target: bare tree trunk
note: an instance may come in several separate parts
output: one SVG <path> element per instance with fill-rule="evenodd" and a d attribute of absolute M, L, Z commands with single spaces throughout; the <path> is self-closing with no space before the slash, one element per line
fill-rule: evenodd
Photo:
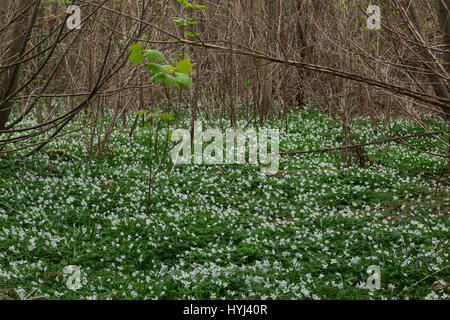
<path fill-rule="evenodd" d="M 26 48 L 26 45 L 29 39 L 31 31 L 28 27 L 31 16 L 31 10 L 30 10 L 33 0 L 18 0 L 16 11 L 19 17 L 14 23 L 13 30 L 11 36 L 11 44 L 10 44 L 6 55 L 5 64 L 11 64 L 14 62 L 19 60 L 24 53 Z M 6 70 L 1 77 L 0 88 L 0 101 L 4 100 L 13 92 L 17 89 L 20 69 L 20 63 Z M 4 130 L 10 114 L 13 103 L 13 100 L 8 101 L 0 104 L 0 130 Z M 2 3 L 5 7 L 9 1 L 2 0 Z M 7 9 L 3 7 L 2 10 Z"/>
<path fill-rule="evenodd" d="M 261 94 L 260 99 L 260 125 L 262 126 L 264 122 L 268 117 L 270 110 L 272 101 L 272 78 L 268 66 L 267 61 L 259 60 L 258 63 L 258 71 L 260 83 L 260 90 Z M 258 31 L 258 43 L 259 41 L 258 49 L 262 52 L 264 52 L 267 45 L 267 40 L 266 36 L 267 32 L 264 30 L 264 26 L 268 23 L 265 23 L 265 7 L 266 2 L 262 0 L 259 0 L 255 7 L 255 14 L 259 30 Z"/>
<path fill-rule="evenodd" d="M 437 75 L 436 70 L 436 64 L 435 60 L 431 54 L 425 49 L 421 53 L 428 66 L 430 72 L 429 77 L 436 95 L 443 98 L 450 99 L 448 89 L 442 79 Z M 422 26 L 419 20 L 418 14 L 416 9 L 415 2 L 412 0 L 409 5 L 409 12 L 411 16 L 412 21 L 423 40 L 426 41 Z M 450 114 L 448 110 L 444 109 L 442 110 L 446 113 L 447 119 L 450 119 Z M 440 16 L 442 10 L 439 10 Z M 446 0 L 447 3 L 450 3 L 450 1 Z M 446 12 L 447 17 L 448 19 L 448 12 Z M 447 20 L 444 16 L 443 20 Z M 442 4 L 440 0 L 437 1 Z"/>
<path fill-rule="evenodd" d="M 447 51 L 445 57 L 445 63 L 444 65 L 448 73 L 450 73 L 450 0 L 437 0 L 437 5 L 439 20 L 440 28 L 443 35 L 443 49 Z M 447 162 L 448 170 L 450 173 L 450 146 L 447 153 Z M 449 145 L 450 143 L 450 137 L 449 139 Z"/>
<path fill-rule="evenodd" d="M 287 55 L 288 47 L 288 40 L 287 29 L 284 25 L 284 19 L 283 12 L 284 14 L 283 5 L 283 0 L 278 0 L 277 4 L 278 18 L 278 31 L 277 33 L 280 40 L 280 47 L 282 55 Z M 283 109 L 283 114 L 285 125 L 286 135 L 289 129 L 288 122 L 288 105 L 290 101 L 288 94 L 288 90 L 289 70 L 288 66 L 282 66 L 283 73 L 282 80 L 282 86 L 281 101 Z"/>
<path fill-rule="evenodd" d="M 450 0 L 437 0 L 437 6 L 439 18 L 440 29 L 444 36 L 443 41 L 444 46 L 443 49 L 447 51 L 445 58 L 445 67 L 448 73 L 450 73 Z"/>
<path fill-rule="evenodd" d="M 296 3 L 297 17 L 297 21 L 296 25 L 297 29 L 297 33 L 299 50 L 299 54 L 302 61 L 309 62 L 309 52 L 308 45 L 306 37 L 305 29 L 303 26 L 303 17 L 307 17 L 302 15 L 303 7 L 306 4 L 300 0 L 297 0 Z M 297 106 L 302 106 L 306 104 L 305 84 L 304 86 L 306 76 L 305 71 L 300 68 L 297 70 L 299 81 L 298 80 L 299 86 L 295 99 Z"/>
<path fill-rule="evenodd" d="M 9 0 L 3 0 L 1 1 L 0 2 L 0 28 L 1 28 L 5 25 L 5 21 L 8 5 L 9 7 Z"/>

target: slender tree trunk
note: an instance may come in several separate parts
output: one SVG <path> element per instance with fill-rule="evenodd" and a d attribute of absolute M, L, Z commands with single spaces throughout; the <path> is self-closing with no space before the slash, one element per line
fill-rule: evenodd
<path fill-rule="evenodd" d="M 450 73 L 450 0 L 437 0 L 437 6 L 439 18 L 440 29 L 443 34 L 443 45 L 444 45 L 443 49 L 447 51 L 445 58 L 445 67 L 448 73 Z"/>
<path fill-rule="evenodd" d="M 260 98 L 259 102 L 260 108 L 260 125 L 262 126 L 264 122 L 268 117 L 270 110 L 272 101 L 272 79 L 270 73 L 269 67 L 266 60 L 258 60 L 258 72 L 260 83 Z M 268 24 L 265 20 L 265 10 L 267 3 L 263 0 L 259 0 L 255 6 L 255 16 L 257 21 L 258 27 L 258 40 L 259 44 L 258 49 L 262 52 L 266 51 L 268 41 L 267 37 L 267 33 L 264 29 L 264 26 Z"/>
<path fill-rule="evenodd" d="M 288 31 L 284 24 L 284 19 L 283 0 L 278 0 L 277 4 L 278 18 L 278 31 L 277 33 L 280 40 L 280 47 L 282 55 L 287 55 L 288 47 Z M 289 129 L 288 124 L 288 105 L 290 101 L 288 94 L 289 69 L 288 66 L 282 66 L 283 69 L 281 101 L 283 109 L 283 114 L 285 125 L 286 135 Z"/>
<path fill-rule="evenodd" d="M 8 9 L 9 4 L 9 0 L 1 0 L 0 3 L 0 28 L 1 28 L 5 25 L 6 21 L 7 7 Z"/>
<path fill-rule="evenodd" d="M 19 60 L 25 51 L 29 36 L 29 32 L 27 32 L 31 16 L 31 5 L 34 0 L 18 0 L 16 10 L 19 17 L 14 23 L 12 32 L 10 45 L 8 46 L 8 50 L 4 64 L 11 64 L 15 61 Z M 2 101 L 17 89 L 20 70 L 20 64 L 7 69 L 2 75 L 0 85 L 0 101 Z M 14 102 L 10 100 L 7 102 L 0 104 L 0 130 L 4 130 L 6 122 L 7 122 Z M 1 0 L 2 4 L 6 6 L 8 2 L 7 0 Z M 4 6 L 1 10 L 5 10 Z M 27 5 L 29 7 L 26 11 Z"/>
<path fill-rule="evenodd" d="M 423 49 L 421 54 L 429 67 L 429 78 L 434 90 L 435 94 L 439 97 L 450 99 L 448 89 L 445 84 L 442 80 L 438 75 L 436 71 L 436 63 L 432 55 L 425 49 Z M 425 35 L 421 24 L 418 15 L 414 1 L 411 1 L 409 5 L 409 12 L 411 16 L 411 19 L 420 35 L 425 42 L 426 40 Z M 446 114 L 447 119 L 450 119 L 450 114 L 448 110 L 444 109 L 443 110 Z M 447 17 L 443 17 L 444 25 L 446 24 L 445 22 L 448 18 L 448 12 L 445 12 Z M 441 4 L 442 6 L 442 2 L 440 0 L 436 0 Z M 445 0 L 445 2 L 450 3 L 450 0 Z M 439 10 L 440 16 L 442 10 Z"/>
<path fill-rule="evenodd" d="M 450 73 L 450 0 L 437 0 L 437 7 L 439 19 L 440 29 L 443 34 L 443 49 L 447 51 L 445 57 L 445 67 L 447 72 Z M 447 153 L 447 160 L 448 170 L 450 173 L 450 146 Z M 449 139 L 449 146 L 450 144 L 450 137 Z"/>
<path fill-rule="evenodd" d="M 300 0 L 295 0 L 295 9 L 297 14 L 296 21 L 297 42 L 299 49 L 299 55 L 301 60 L 308 63 L 314 63 L 314 46 L 316 41 L 310 18 L 311 19 L 317 19 L 320 15 L 320 10 L 324 10 L 324 7 L 321 0 L 314 0 L 309 8 L 307 6 L 307 2 Z M 306 90 L 307 85 L 305 81 L 311 77 L 311 73 L 298 67 L 298 71 L 297 69 L 299 86 L 295 98 L 295 102 L 298 106 L 302 106 L 307 103 Z"/>

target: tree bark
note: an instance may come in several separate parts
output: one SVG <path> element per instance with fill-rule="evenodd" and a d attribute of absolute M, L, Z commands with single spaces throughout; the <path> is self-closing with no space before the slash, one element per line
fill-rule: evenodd
<path fill-rule="evenodd" d="M 19 17 L 14 23 L 12 27 L 11 39 L 5 59 L 3 63 L 6 64 L 11 64 L 20 60 L 25 51 L 30 35 L 29 25 L 31 17 L 31 6 L 34 0 L 18 0 L 16 10 Z M 13 92 L 17 89 L 20 69 L 20 63 L 4 71 L 1 78 L 0 87 L 0 101 L 4 100 Z M 9 101 L 0 104 L 0 130 L 4 130 L 10 114 L 14 102 L 10 99 Z M 2 3 L 5 7 L 8 3 L 8 0 L 2 0 Z M 7 9 L 2 6 L 1 10 Z"/>
<path fill-rule="evenodd" d="M 304 2 L 300 0 L 297 0 L 296 3 L 297 17 L 297 21 L 296 25 L 297 29 L 297 35 L 299 50 L 300 59 L 305 62 L 309 62 L 310 53 L 306 36 L 307 22 L 305 22 L 305 26 L 304 28 L 302 19 L 307 19 L 307 15 L 303 15 L 302 13 L 304 9 Z M 295 102 L 297 106 L 303 106 L 306 104 L 305 81 L 307 76 L 305 70 L 299 69 L 297 70 L 299 79 L 298 81 L 299 85 L 297 93 L 296 92 Z"/>
<path fill-rule="evenodd" d="M 444 45 L 443 49 L 447 51 L 445 58 L 445 67 L 448 73 L 450 73 L 450 0 L 437 0 L 437 7 L 439 19 L 440 29 L 443 35 L 443 45 Z"/>
<path fill-rule="evenodd" d="M 434 90 L 436 96 L 448 99 L 450 99 L 448 89 L 445 84 L 439 76 L 436 71 L 436 63 L 432 55 L 425 49 L 423 49 L 421 54 L 429 67 L 429 78 Z M 426 40 L 425 35 L 421 24 L 419 20 L 418 14 L 416 9 L 415 2 L 412 0 L 409 6 L 409 12 L 411 16 L 411 19 L 420 35 L 425 42 Z M 444 21 L 444 25 L 446 25 L 446 20 L 448 20 L 448 12 L 441 13 L 442 10 L 439 9 L 439 14 L 444 16 L 440 22 Z M 446 114 L 446 118 L 450 120 L 450 114 L 448 109 L 442 109 Z M 440 8 L 442 5 L 441 0 L 437 0 Z M 445 0 L 445 2 L 450 3 L 450 0 Z M 445 27 L 448 29 L 448 26 Z"/>
<path fill-rule="evenodd" d="M 448 73 L 450 73 L 450 0 L 437 0 L 437 7 L 439 19 L 440 29 L 443 35 L 443 49 L 447 51 L 445 55 L 445 68 Z M 450 173 L 450 146 L 447 152 L 447 162 L 448 170 Z M 450 143 L 450 137 L 449 139 L 449 145 Z"/>
<path fill-rule="evenodd" d="M 272 98 L 272 78 L 267 61 L 259 60 L 257 66 L 260 84 L 260 93 L 261 93 L 259 102 L 260 108 L 260 124 L 262 127 L 264 120 L 268 119 L 271 110 Z M 255 15 L 258 27 L 258 36 L 259 48 L 260 52 L 264 52 L 267 47 L 268 41 L 268 37 L 267 33 L 264 28 L 267 24 L 265 20 L 269 18 L 265 13 L 266 6 L 271 5 L 262 0 L 258 0 L 256 4 L 255 9 Z"/>
<path fill-rule="evenodd" d="M 3 0 L 1 1 L 0 2 L 0 28 L 1 28 L 5 25 L 6 21 L 5 23 L 6 18 L 7 10 L 9 4 L 9 0 Z"/>

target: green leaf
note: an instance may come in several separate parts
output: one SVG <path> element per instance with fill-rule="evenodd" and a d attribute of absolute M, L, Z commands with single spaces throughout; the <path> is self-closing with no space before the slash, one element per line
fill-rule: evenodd
<path fill-rule="evenodd" d="M 192 82 L 190 78 L 186 74 L 182 73 L 175 73 L 175 76 L 176 82 L 178 86 L 183 85 L 192 86 Z"/>
<path fill-rule="evenodd" d="M 134 65 L 137 66 L 141 65 L 143 61 L 142 51 L 139 43 L 136 43 L 129 47 L 129 49 L 131 52 L 130 57 L 129 55 L 129 60 L 133 61 Z"/>
<path fill-rule="evenodd" d="M 157 50 L 147 50 L 145 54 L 145 55 L 148 59 L 150 63 L 152 63 L 156 61 L 163 62 L 164 60 L 164 54 Z"/>
<path fill-rule="evenodd" d="M 197 33 L 189 31 L 185 31 L 185 33 L 189 36 L 194 38 L 195 37 L 201 36 L 200 35 L 200 33 Z"/>
<path fill-rule="evenodd" d="M 154 81 L 155 83 L 164 82 L 166 86 L 167 86 L 178 83 L 177 82 L 177 80 L 173 77 L 165 73 L 160 72 L 152 77 L 149 81 L 151 82 Z"/>
<path fill-rule="evenodd" d="M 187 59 L 180 60 L 177 65 L 177 69 L 176 67 L 178 73 L 182 73 L 186 75 L 187 76 L 189 76 L 189 72 L 192 70 L 193 66 L 194 65 L 190 63 L 191 58 L 187 58 Z"/>
<path fill-rule="evenodd" d="M 154 76 L 155 75 L 159 73 L 167 73 L 168 71 L 166 67 L 155 63 L 150 63 L 146 65 L 146 69 L 149 71 L 153 72 Z"/>
<path fill-rule="evenodd" d="M 169 73 L 173 73 L 175 72 L 175 68 L 171 65 L 165 65 L 164 67 L 166 68 Z"/>
<path fill-rule="evenodd" d="M 187 22 L 184 18 L 178 17 L 174 17 L 173 16 L 172 21 L 179 25 L 183 26 L 187 26 Z"/>
<path fill-rule="evenodd" d="M 137 116 L 141 116 L 149 112 L 146 110 L 141 110 L 137 112 L 136 113 Z"/>

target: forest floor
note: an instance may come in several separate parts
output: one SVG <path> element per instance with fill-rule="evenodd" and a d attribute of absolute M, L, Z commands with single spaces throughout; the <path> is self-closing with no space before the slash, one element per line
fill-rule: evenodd
<path fill-rule="evenodd" d="M 280 165 L 281 170 L 310 170 L 273 177 L 262 175 L 257 165 L 177 165 L 169 175 L 165 164 L 152 183 L 152 206 L 147 210 L 148 182 L 148 126 L 139 122 L 131 140 L 129 136 L 130 125 L 115 129 L 105 156 L 88 159 L 89 130 L 83 131 L 53 141 L 39 154 L 23 162 L 0 157 L 0 298 L 99 299 L 431 299 L 449 299 L 448 294 L 431 286 L 438 280 L 448 282 L 450 273 L 448 268 L 449 188 L 415 171 L 449 181 L 445 161 L 419 152 L 399 143 L 365 147 L 369 155 L 377 165 L 344 167 L 340 163 L 341 151 L 283 156 Z M 288 134 L 281 130 L 280 151 L 306 150 L 341 146 L 342 138 L 340 124 L 315 111 L 300 111 L 290 117 Z M 352 123 L 356 141 L 363 142 L 387 138 L 369 119 L 359 118 Z M 404 135 L 425 132 L 419 125 L 401 118 L 396 118 L 384 128 L 392 135 Z M 430 137 L 408 139 L 412 145 L 430 152 L 446 154 Z M 373 290 L 367 288 L 369 266 L 380 266 L 382 288 Z M 76 274 L 64 274 L 64 269 L 71 265 L 80 267 L 81 287 L 73 291 L 67 286 Z M 431 117 L 424 119 L 434 130 L 447 130 L 446 123 Z M 161 128 L 160 137 L 166 136 L 168 128 Z"/>

